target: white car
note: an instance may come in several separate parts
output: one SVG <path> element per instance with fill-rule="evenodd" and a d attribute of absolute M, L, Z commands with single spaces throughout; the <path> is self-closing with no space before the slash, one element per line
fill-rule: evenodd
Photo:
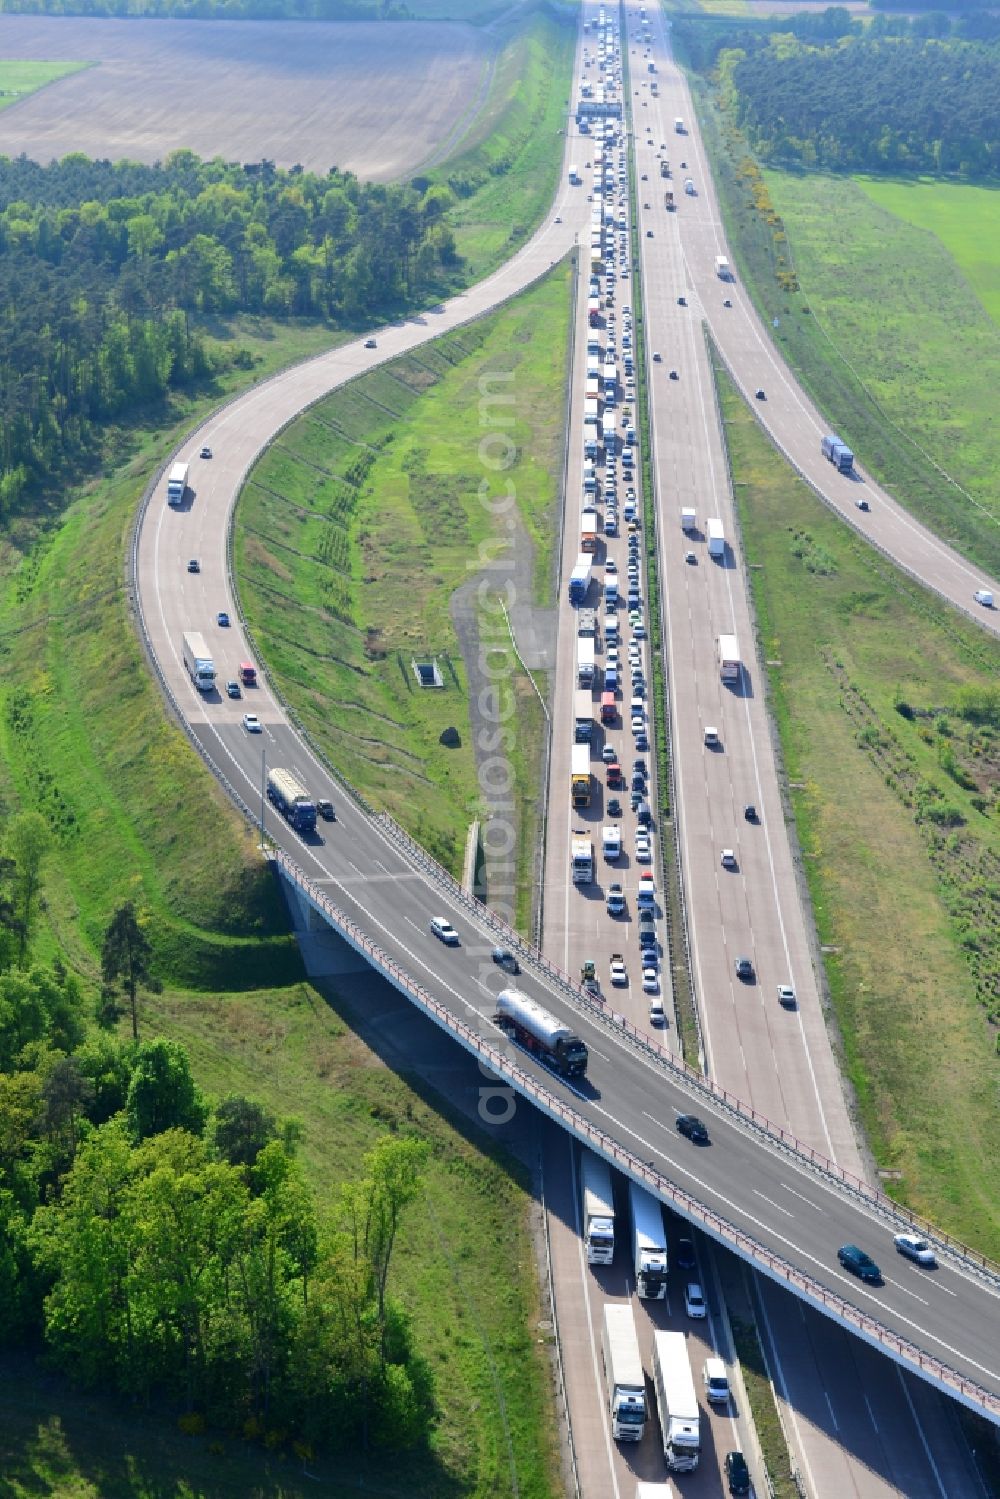
<path fill-rule="evenodd" d="M 777 994 L 780 1003 L 787 1006 L 794 1007 L 796 1003 L 796 995 L 794 987 L 788 984 L 779 984 L 777 987 Z"/>
<path fill-rule="evenodd" d="M 637 862 L 644 863 L 651 863 L 651 847 L 649 839 L 647 835 L 641 833 L 637 833 L 635 841 L 635 854 Z"/>
<path fill-rule="evenodd" d="M 650 1000 L 648 1010 L 650 1022 L 655 1025 L 663 1025 L 667 1022 L 662 1002 L 659 998 L 654 998 Z"/>
<path fill-rule="evenodd" d="M 613 576 L 617 574 L 617 563 L 613 558 L 609 558 L 605 564 L 605 574 L 609 576 Z"/>
<path fill-rule="evenodd" d="M 245 731 L 251 734 L 257 734 L 262 732 L 262 725 L 256 714 L 248 713 L 243 715 L 242 721 Z"/>
<path fill-rule="evenodd" d="M 920 1265 L 929 1268 L 935 1267 L 937 1262 L 934 1252 L 927 1240 L 914 1232 L 903 1232 L 894 1236 L 894 1245 L 899 1253 Z"/>
<path fill-rule="evenodd" d="M 602 749 L 602 760 L 605 765 L 614 762 L 618 757 L 618 753 L 613 746 L 609 744 L 605 744 Z"/>
<path fill-rule="evenodd" d="M 644 992 L 654 994 L 658 992 L 659 988 L 659 983 L 657 971 L 654 967 L 646 966 L 642 970 L 642 984 Z"/>
<path fill-rule="evenodd" d="M 437 917 L 430 920 L 430 931 L 446 945 L 453 946 L 461 945 L 458 934 L 445 918 Z"/>
<path fill-rule="evenodd" d="M 612 958 L 610 966 L 610 981 L 613 986 L 623 986 L 627 984 L 627 970 L 624 962 L 620 957 Z"/>
<path fill-rule="evenodd" d="M 707 1314 L 707 1309 L 703 1291 L 699 1283 L 691 1282 L 686 1285 L 684 1293 L 685 1311 L 690 1318 L 698 1320 L 706 1318 Z"/>

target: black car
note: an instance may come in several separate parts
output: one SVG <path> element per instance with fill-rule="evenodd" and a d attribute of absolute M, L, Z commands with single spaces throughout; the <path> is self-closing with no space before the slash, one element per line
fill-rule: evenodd
<path fill-rule="evenodd" d="M 682 1237 L 677 1242 L 674 1257 L 677 1268 L 684 1271 L 688 1271 L 696 1268 L 696 1259 L 693 1242 L 690 1238 Z"/>
<path fill-rule="evenodd" d="M 697 1116 L 681 1114 L 676 1118 L 676 1127 L 681 1134 L 695 1143 L 708 1143 L 709 1138 L 708 1131 L 704 1123 Z"/>
<path fill-rule="evenodd" d="M 644 794 L 646 786 L 646 779 L 644 775 L 638 772 L 632 774 L 631 783 L 632 791 Z"/>
<path fill-rule="evenodd" d="M 187 569 L 189 573 L 200 573 L 200 564 L 198 558 L 191 558 L 188 563 Z"/>
<path fill-rule="evenodd" d="M 746 1461 L 742 1453 L 734 1450 L 727 1453 L 724 1462 L 725 1472 L 730 1494 L 736 1496 L 747 1495 L 750 1491 L 750 1475 Z"/>
<path fill-rule="evenodd" d="M 514 953 L 504 947 L 497 947 L 492 950 L 491 956 L 494 963 L 511 973 L 516 974 L 520 972 L 519 963 Z"/>
<path fill-rule="evenodd" d="M 337 820 L 333 803 L 327 799 L 318 799 L 316 803 L 316 809 L 319 816 L 329 821 Z"/>
<path fill-rule="evenodd" d="M 841 1247 L 838 1251 L 838 1259 L 841 1265 L 866 1283 L 878 1285 L 882 1283 L 882 1275 L 878 1266 L 865 1251 L 854 1245 L 849 1244 Z"/>
<path fill-rule="evenodd" d="M 754 804 L 746 804 L 744 808 L 744 814 L 745 820 L 751 823 L 757 823 L 759 820 L 757 810 Z"/>
<path fill-rule="evenodd" d="M 760 401 L 764 401 L 766 398 L 765 392 L 763 388 L 757 388 L 755 392 L 755 398 Z"/>
<path fill-rule="evenodd" d="M 614 818 L 623 816 L 621 803 L 618 798 L 611 798 L 607 804 L 607 815 Z"/>
<path fill-rule="evenodd" d="M 636 758 L 633 763 L 633 771 L 645 777 L 648 774 L 646 762 L 640 758 Z"/>
<path fill-rule="evenodd" d="M 375 349 L 377 346 L 375 338 L 370 338 L 365 341 L 364 345 L 365 349 Z"/>
<path fill-rule="evenodd" d="M 754 969 L 752 961 L 749 957 L 741 956 L 735 960 L 735 971 L 738 978 L 743 981 L 752 981 L 754 977 Z"/>

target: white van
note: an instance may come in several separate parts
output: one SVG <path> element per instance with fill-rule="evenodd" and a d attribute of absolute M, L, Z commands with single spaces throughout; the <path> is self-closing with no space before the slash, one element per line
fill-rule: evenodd
<path fill-rule="evenodd" d="M 993 593 L 987 590 L 980 589 L 975 592 L 974 597 L 975 601 L 983 607 L 992 609 L 994 606 L 994 598 Z"/>
<path fill-rule="evenodd" d="M 714 1404 L 728 1404 L 730 1397 L 730 1390 L 725 1365 L 722 1359 L 717 1357 L 710 1357 L 705 1360 L 703 1371 L 703 1378 L 707 1399 Z"/>

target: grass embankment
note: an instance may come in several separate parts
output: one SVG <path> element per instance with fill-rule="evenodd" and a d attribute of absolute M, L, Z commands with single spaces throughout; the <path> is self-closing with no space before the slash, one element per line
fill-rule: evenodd
<path fill-rule="evenodd" d="M 721 392 L 748 566 L 771 693 L 834 1006 L 864 1125 L 879 1165 L 902 1174 L 887 1190 L 988 1254 L 1000 1258 L 1000 1164 L 994 1146 L 1000 1121 L 996 1085 L 996 1023 L 1000 1015 L 1000 692 L 1000 646 L 906 579 L 824 510 L 775 452 L 724 377 Z"/>
<path fill-rule="evenodd" d="M 236 551 L 245 615 L 278 684 L 334 767 L 372 801 L 386 808 L 453 871 L 460 873 L 466 826 L 481 806 L 463 646 L 477 652 L 476 631 L 496 649 L 490 664 L 503 694 L 514 693 L 516 733 L 506 748 L 516 768 L 517 848 L 530 861 L 536 840 L 543 726 L 540 704 L 496 624 L 494 566 L 514 549 L 527 555 L 527 576 L 516 584 L 520 598 L 529 585 L 539 600 L 549 603 L 564 429 L 562 403 L 569 331 L 569 265 L 565 262 L 529 292 L 497 312 L 353 382 L 313 408 L 285 432 L 252 472 L 238 510 Z M 450 609 L 455 591 L 483 576 L 487 591 L 460 638 Z M 411 661 L 436 658 L 445 682 L 442 691 L 419 688 Z M 445 748 L 439 738 L 447 728 L 458 728 L 461 743 Z M 510 485 L 517 506 L 488 503 L 506 496 Z"/>
<path fill-rule="evenodd" d="M 486 101 L 463 140 L 458 142 L 447 162 L 426 172 L 420 180 L 449 184 L 457 196 L 448 216 L 464 266 L 465 280 L 478 280 L 513 255 L 531 235 L 551 206 L 561 169 L 576 33 L 575 18 L 558 19 L 548 11 L 536 15 L 526 27 L 522 22 L 500 51 Z"/>
<path fill-rule="evenodd" d="M 756 1326 L 732 1315 L 730 1322 L 734 1344 L 751 1410 L 751 1416 L 767 1471 L 770 1493 L 774 1499 L 799 1499 L 801 1493 L 791 1469 L 788 1448 L 776 1405 L 773 1391 Z"/>
<path fill-rule="evenodd" d="M 135 640 L 122 581 L 121 553 L 141 487 L 186 429 L 237 387 L 331 343 L 329 329 L 242 324 L 229 330 L 258 360 L 254 373 L 237 372 L 209 397 L 172 406 L 173 425 L 123 434 L 114 474 L 85 488 L 59 525 L 23 561 L 7 546 L 0 583 L 0 795 L 8 812 L 34 806 L 46 816 L 54 835 L 31 952 L 37 961 L 63 960 L 97 996 L 99 939 L 116 902 L 131 896 L 147 914 L 164 994 L 143 1004 L 143 1036 L 161 1033 L 190 1047 L 198 1083 L 212 1095 L 243 1089 L 276 1113 L 300 1117 L 311 1175 L 323 1198 L 386 1127 L 414 1127 L 433 1142 L 427 1202 L 405 1225 L 397 1286 L 417 1327 L 417 1344 L 430 1361 L 442 1413 L 427 1458 L 408 1460 L 405 1480 L 369 1469 L 367 1488 L 393 1494 L 489 1496 L 510 1491 L 511 1462 L 498 1401 L 504 1399 L 521 1493 L 546 1494 L 553 1487 L 552 1420 L 544 1361 L 537 1361 L 533 1333 L 537 1290 L 522 1186 L 507 1166 L 472 1144 L 401 1078 L 382 1068 L 312 988 L 305 987 L 282 901 L 261 868 L 251 839 L 180 732 L 168 722 Z M 289 1472 L 285 1459 L 229 1440 L 180 1438 L 170 1412 L 137 1412 L 95 1395 L 79 1397 L 26 1361 L 8 1360 L 3 1386 L 0 1452 L 4 1494 L 297 1495 L 315 1491 L 315 1481 Z M 335 1469 L 317 1468 L 329 1494 L 356 1492 L 361 1469 L 339 1461 Z"/>
<path fill-rule="evenodd" d="M 89 62 L 73 61 L 61 62 L 53 61 L 0 59 L 0 111 L 55 81 L 95 65 Z"/>
<path fill-rule="evenodd" d="M 85 486 L 58 525 L 23 558 L 6 545 L 0 582 L 0 793 L 8 811 L 37 808 L 51 825 L 57 852 L 46 865 L 47 918 L 34 945 L 44 959 L 59 953 L 85 976 L 95 974 L 95 950 L 114 904 L 133 895 L 148 910 L 157 963 L 174 980 L 227 990 L 274 980 L 287 970 L 291 946 L 284 911 L 259 876 L 251 838 L 228 813 L 212 778 L 164 713 L 130 623 L 122 569 L 123 548 L 141 489 L 189 425 L 239 387 L 333 341 L 327 329 L 236 322 L 229 331 L 250 353 L 254 372 L 235 371 L 197 401 L 174 400 L 171 425 L 121 432 L 112 475 Z M 206 846 L 205 827 L 212 828 L 211 851 Z"/>
<path fill-rule="evenodd" d="M 711 154 L 727 230 L 743 279 L 766 320 L 781 320 L 773 335 L 795 372 L 834 428 L 853 446 L 862 465 L 937 532 L 994 575 L 1000 572 L 1000 433 L 993 419 L 993 392 L 1000 381 L 1000 330 L 979 293 L 1000 264 L 1000 199 L 995 192 L 940 183 L 925 192 L 918 184 L 871 187 L 849 178 L 758 170 L 738 133 L 721 121 L 701 82 L 699 114 Z M 912 193 L 912 217 L 936 215 L 944 238 L 905 221 L 904 200 Z M 955 227 L 968 210 L 967 232 Z M 995 292 L 987 305 L 996 312 Z"/>

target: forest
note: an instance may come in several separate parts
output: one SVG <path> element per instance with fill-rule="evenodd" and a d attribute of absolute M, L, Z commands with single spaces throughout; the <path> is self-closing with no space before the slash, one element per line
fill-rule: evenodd
<path fill-rule="evenodd" d="M 244 312 L 323 319 L 342 326 L 359 324 L 426 296 L 455 262 L 454 241 L 444 217 L 453 198 L 447 187 L 367 184 L 334 169 L 326 177 L 264 163 L 245 166 L 202 160 L 184 150 L 153 166 L 92 160 L 77 154 L 45 166 L 0 156 L 0 523 L 32 504 L 45 486 L 73 481 L 97 456 L 103 427 L 162 400 L 168 392 L 211 377 L 214 361 L 238 355 L 209 350 L 197 326 L 204 315 Z"/>
<path fill-rule="evenodd" d="M 218 1428 L 305 1456 L 319 1450 L 405 1449 L 428 1440 L 434 1407 L 430 1374 L 412 1346 L 406 1316 L 389 1293 L 392 1258 L 402 1217 L 420 1192 L 427 1145 L 413 1137 L 387 1134 L 359 1164 L 358 1178 L 344 1184 L 328 1215 L 321 1215 L 296 1155 L 300 1126 L 275 1119 L 253 1099 L 234 1095 L 213 1101 L 199 1094 L 185 1049 L 165 1039 L 141 1039 L 142 994 L 158 986 L 140 913 L 127 901 L 108 921 L 101 952 L 103 985 L 95 1001 L 60 963 L 47 968 L 31 961 L 30 933 L 49 834 L 39 815 L 26 812 L 5 827 L 9 853 L 0 865 L 0 1345 L 37 1352 L 79 1385 L 175 1407 L 188 1434 Z M 113 1030 L 120 1016 L 131 1017 L 131 1035 L 121 1040 Z"/>
<path fill-rule="evenodd" d="M 937 25 L 932 15 L 898 26 L 895 18 L 879 18 L 863 36 L 851 29 L 827 43 L 803 26 L 778 33 L 713 34 L 712 56 L 733 114 L 755 152 L 768 161 L 834 170 L 943 174 L 974 180 L 993 179 L 1000 170 L 1000 45 L 913 34 L 914 24 Z M 801 17 L 801 21 L 817 23 L 821 17 Z"/>

